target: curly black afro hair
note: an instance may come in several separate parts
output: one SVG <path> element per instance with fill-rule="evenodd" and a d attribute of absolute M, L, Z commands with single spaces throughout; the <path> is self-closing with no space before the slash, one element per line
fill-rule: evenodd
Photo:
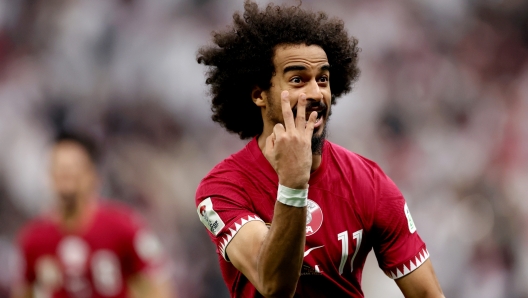
<path fill-rule="evenodd" d="M 260 108 L 255 105 L 251 98 L 251 92 L 255 86 L 267 91 L 271 86 L 271 79 L 275 72 L 273 61 L 274 50 L 277 45 L 288 44 L 318 45 L 326 52 L 331 68 L 332 80 L 331 78 L 332 105 L 336 98 L 350 91 L 352 84 L 359 76 L 359 70 L 357 66 L 358 54 L 357 39 L 348 35 L 341 19 L 331 19 L 323 12 L 316 13 L 293 6 L 277 6 L 271 3 L 263 10 L 259 10 L 257 3 L 246 0 L 244 5 L 245 10 L 242 16 L 238 12 L 233 15 L 234 24 L 226 30 L 213 32 L 213 41 L 215 45 L 201 48 L 198 52 L 197 61 L 208 66 L 206 84 L 210 85 L 212 100 L 213 121 L 218 122 L 229 131 L 238 134 L 242 140 L 253 137 L 263 132 L 263 123 Z"/>

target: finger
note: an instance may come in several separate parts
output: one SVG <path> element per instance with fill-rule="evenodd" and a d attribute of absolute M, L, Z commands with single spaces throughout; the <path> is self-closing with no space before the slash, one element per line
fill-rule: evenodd
<path fill-rule="evenodd" d="M 286 131 L 286 130 L 282 124 L 280 123 L 278 123 L 274 126 L 272 136 L 273 134 L 273 141 L 275 144 L 275 141 L 281 137 Z"/>
<path fill-rule="evenodd" d="M 311 139 L 312 133 L 313 135 L 314 126 L 317 120 L 317 112 L 313 111 L 310 115 L 308 120 L 306 124 L 306 133 Z"/>
<path fill-rule="evenodd" d="M 299 97 L 297 104 L 297 106 L 296 125 L 297 129 L 304 129 L 306 124 L 306 114 L 305 116 L 306 110 L 306 104 L 307 106 L 306 96 L 303 92 Z"/>
<path fill-rule="evenodd" d="M 293 117 L 293 113 L 290 105 L 289 96 L 289 92 L 287 91 L 282 91 L 281 96 L 281 103 L 284 122 L 285 128 L 287 130 L 293 130 L 295 127 L 295 123 Z"/>

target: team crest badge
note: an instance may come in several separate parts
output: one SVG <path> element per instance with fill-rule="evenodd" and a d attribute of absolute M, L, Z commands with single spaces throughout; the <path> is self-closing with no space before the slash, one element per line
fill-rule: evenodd
<path fill-rule="evenodd" d="M 318 231 L 322 224 L 323 220 L 323 214 L 321 209 L 319 205 L 313 201 L 309 199 L 307 201 L 307 208 L 306 231 L 306 236 L 310 236 L 314 234 Z"/>

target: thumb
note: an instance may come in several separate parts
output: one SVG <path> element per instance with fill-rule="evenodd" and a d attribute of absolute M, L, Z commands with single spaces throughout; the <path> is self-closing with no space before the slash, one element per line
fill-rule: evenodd
<path fill-rule="evenodd" d="M 266 149 L 264 149 L 268 152 L 271 152 L 273 150 L 275 141 L 275 135 L 276 134 L 272 133 L 266 138 L 266 145 L 265 143 Z"/>
<path fill-rule="evenodd" d="M 273 161 L 274 159 L 273 154 L 274 148 L 275 136 L 273 133 L 267 137 L 266 140 L 265 147 L 263 151 L 263 153 L 266 159 L 273 165 Z"/>

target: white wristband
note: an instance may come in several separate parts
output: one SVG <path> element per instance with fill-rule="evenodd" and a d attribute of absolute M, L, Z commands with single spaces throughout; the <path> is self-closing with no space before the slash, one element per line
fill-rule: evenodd
<path fill-rule="evenodd" d="M 307 206 L 307 201 L 308 189 L 293 189 L 279 184 L 278 189 L 277 196 L 277 200 L 283 204 L 294 207 L 303 207 Z"/>

